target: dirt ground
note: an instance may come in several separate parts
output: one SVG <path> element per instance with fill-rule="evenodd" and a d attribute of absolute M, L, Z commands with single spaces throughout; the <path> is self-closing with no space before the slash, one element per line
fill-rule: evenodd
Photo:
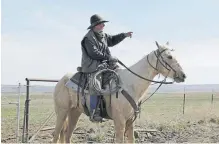
<path fill-rule="evenodd" d="M 191 121 L 176 123 L 160 123 L 162 124 L 154 123 L 140 124 L 135 126 L 136 131 L 135 134 L 135 142 L 140 143 L 183 143 L 187 142 L 194 143 L 215 143 L 219 142 L 219 119 L 212 118 L 205 120 L 200 120 L 196 122 L 189 122 Z M 84 120 L 80 119 L 79 123 L 72 136 L 72 142 L 80 143 L 95 142 L 105 143 L 109 143 L 113 142 L 114 138 L 114 128 L 111 121 L 107 122 L 97 125 L 90 122 L 85 118 Z M 41 131 L 33 142 L 36 143 L 49 143 L 52 138 L 53 129 L 49 130 Z M 3 137 L 8 137 L 8 139 L 2 139 L 1 143 L 11 143 L 16 142 L 16 139 L 9 139 L 13 136 L 9 134 Z M 29 139 L 33 134 L 36 129 L 30 129 L 30 134 Z M 50 124 L 45 127 L 50 127 Z"/>

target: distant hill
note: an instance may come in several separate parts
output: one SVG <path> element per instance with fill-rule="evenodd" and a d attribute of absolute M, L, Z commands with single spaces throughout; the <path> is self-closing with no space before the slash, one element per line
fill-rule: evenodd
<path fill-rule="evenodd" d="M 195 85 L 186 85 L 175 84 L 171 85 L 163 85 L 159 88 L 158 92 L 165 93 L 182 92 L 184 92 L 184 88 L 185 90 L 185 92 L 213 92 L 211 91 L 218 92 L 219 92 L 219 84 L 203 84 L 197 85 L 199 84 Z M 159 85 L 154 86 L 153 84 L 152 86 L 150 86 L 149 90 L 150 92 L 155 90 L 158 86 Z"/>
<path fill-rule="evenodd" d="M 174 84 L 170 85 L 162 85 L 157 92 L 158 93 L 167 93 L 184 92 L 184 87 L 186 92 L 212 92 L 212 90 L 215 92 L 219 92 L 219 84 L 209 84 L 191 85 L 187 85 Z M 50 86 L 32 85 L 34 86 L 30 87 L 30 93 L 49 93 L 53 92 L 54 88 L 54 86 Z M 17 85 L 1 85 L 1 92 L 4 93 L 17 93 L 18 91 Z M 154 92 L 154 91 L 159 85 L 157 84 L 155 85 L 151 85 L 148 90 L 148 92 Z M 24 86 L 21 87 L 21 92 L 24 93 L 26 92 L 26 87 Z"/>
<path fill-rule="evenodd" d="M 31 94 L 31 92 L 34 93 L 49 93 L 53 92 L 54 88 L 54 86 L 50 86 L 36 85 L 32 85 L 32 87 L 31 85 L 29 89 Z M 1 93 L 18 93 L 18 85 L 1 85 Z M 26 86 L 21 86 L 21 93 L 26 93 Z"/>

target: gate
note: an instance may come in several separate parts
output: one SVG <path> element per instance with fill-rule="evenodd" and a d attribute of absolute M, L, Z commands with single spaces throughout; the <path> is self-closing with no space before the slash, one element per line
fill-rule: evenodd
<path fill-rule="evenodd" d="M 29 89 L 30 87 L 30 82 L 33 81 L 38 82 L 36 81 L 41 82 L 57 82 L 60 80 L 50 79 L 43 79 L 29 78 L 24 79 L 26 80 L 26 95 L 25 106 L 24 111 L 23 126 L 22 139 L 22 143 L 26 143 L 25 142 L 27 143 L 29 139 L 28 129 L 29 123 L 29 109 L 30 95 L 29 97 L 30 93 Z M 52 113 L 43 124 L 43 125 L 52 117 Z M 31 139 L 32 141 L 33 139 L 40 130 L 40 128 L 36 133 Z"/>

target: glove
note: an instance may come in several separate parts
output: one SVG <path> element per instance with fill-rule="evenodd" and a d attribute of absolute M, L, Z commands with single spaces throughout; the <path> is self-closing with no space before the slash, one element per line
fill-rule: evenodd
<path fill-rule="evenodd" d="M 105 62 L 104 62 L 100 64 L 99 65 L 97 68 L 99 70 L 100 70 L 104 69 L 108 67 L 108 64 Z"/>
<path fill-rule="evenodd" d="M 116 57 L 112 57 L 112 55 L 109 59 L 109 61 L 114 62 L 118 62 L 118 59 Z"/>

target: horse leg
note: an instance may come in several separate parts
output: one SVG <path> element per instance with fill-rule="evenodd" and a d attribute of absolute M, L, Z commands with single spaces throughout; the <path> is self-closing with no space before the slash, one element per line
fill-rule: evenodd
<path fill-rule="evenodd" d="M 128 120 L 126 123 L 126 128 L 127 142 L 130 143 L 134 143 L 135 142 L 134 135 L 134 123 L 133 125 L 132 120 Z"/>
<path fill-rule="evenodd" d="M 52 141 L 53 143 L 57 143 L 59 136 L 60 133 L 63 127 L 64 122 L 66 118 L 68 111 L 68 109 L 65 109 L 60 107 L 55 111 L 57 111 L 57 115 L 56 124 L 54 132 L 54 136 Z"/>
<path fill-rule="evenodd" d="M 121 120 L 117 119 L 115 121 L 114 119 L 115 133 L 115 140 L 116 138 L 115 142 L 118 143 L 123 143 L 124 142 L 124 138 L 125 126 L 125 122 Z"/>
<path fill-rule="evenodd" d="M 63 125 L 62 129 L 60 133 L 59 142 L 61 143 L 65 143 L 65 134 L 67 130 L 68 122 L 67 120 L 69 119 L 66 118 Z"/>
<path fill-rule="evenodd" d="M 70 143 L 70 138 L 71 140 L 72 133 L 76 126 L 78 121 L 81 114 L 82 113 L 77 110 L 78 109 L 73 108 L 69 111 L 68 116 L 68 123 L 65 139 L 66 143 Z"/>

